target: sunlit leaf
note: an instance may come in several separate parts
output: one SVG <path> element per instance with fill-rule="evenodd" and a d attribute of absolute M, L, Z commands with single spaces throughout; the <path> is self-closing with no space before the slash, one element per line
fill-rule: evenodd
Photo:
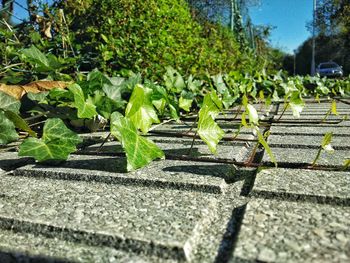
<path fill-rule="evenodd" d="M 247 104 L 247 106 L 246 107 L 249 119 L 249 121 L 251 124 L 258 125 L 259 119 L 259 117 L 257 111 L 254 106 L 250 105 L 252 104 Z"/>
<path fill-rule="evenodd" d="M 193 99 L 188 99 L 181 96 L 179 100 L 179 107 L 184 110 L 188 112 L 189 112 L 192 105 Z"/>
<path fill-rule="evenodd" d="M 131 120 L 123 116 L 120 113 L 116 112 L 111 115 L 111 133 L 121 142 L 126 154 L 127 158 L 127 171 L 138 169 L 146 165 L 155 159 L 160 158 L 164 158 L 164 154 L 162 150 L 156 145 L 151 141 L 146 138 L 139 135 L 137 129 Z"/>
<path fill-rule="evenodd" d="M 215 117 L 219 114 L 220 111 L 212 100 L 210 94 L 207 94 L 204 98 L 203 104 L 199 112 L 198 128 L 197 132 L 200 137 L 208 146 L 211 152 L 215 154 L 217 150 L 217 146 L 220 140 L 221 140 L 225 133 L 219 126 L 215 121 Z"/>
<path fill-rule="evenodd" d="M 332 114 L 337 115 L 338 115 L 337 109 L 337 105 L 335 100 L 332 101 L 331 110 Z"/>
<path fill-rule="evenodd" d="M 258 140 L 261 145 L 262 145 L 269 156 L 270 160 L 275 164 L 276 168 L 277 166 L 278 165 L 275 157 L 271 149 L 265 139 L 263 135 L 259 130 L 259 128 L 254 129 L 256 130 L 258 136 Z"/>
<path fill-rule="evenodd" d="M 67 128 L 64 123 L 61 119 L 56 118 L 54 119 L 48 119 L 45 124 L 43 131 L 43 135 L 41 139 L 33 138 L 28 138 L 21 144 L 19 152 L 19 156 L 26 156 L 33 157 L 40 162 L 50 160 L 66 160 L 71 152 L 76 151 L 76 145 L 82 142 L 82 139 L 76 134 Z"/>
<path fill-rule="evenodd" d="M 140 129 L 143 133 L 147 133 L 153 123 L 159 123 L 159 119 L 150 99 L 151 97 L 151 89 L 146 88 L 139 84 L 138 83 L 134 89 L 126 108 L 125 112 L 125 116 L 129 118 L 133 123 L 137 129 Z"/>
<path fill-rule="evenodd" d="M 78 84 L 72 84 L 74 85 L 70 85 L 68 89 L 73 93 L 74 97 L 74 105 L 78 110 L 78 117 L 81 118 L 85 118 L 89 119 L 92 118 L 97 115 L 96 108 L 96 106 L 89 101 L 85 100 L 84 94 L 81 88 Z"/>

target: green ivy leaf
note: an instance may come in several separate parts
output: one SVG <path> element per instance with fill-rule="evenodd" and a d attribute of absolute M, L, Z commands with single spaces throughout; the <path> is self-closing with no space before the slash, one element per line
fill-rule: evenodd
<path fill-rule="evenodd" d="M 256 131 L 258 136 L 258 142 L 262 145 L 269 156 L 271 161 L 275 164 L 276 168 L 278 164 L 275 157 L 271 149 L 265 139 L 263 135 L 259 130 L 260 129 L 256 127 Z M 267 134 L 266 138 L 268 136 Z"/>
<path fill-rule="evenodd" d="M 19 156 L 28 156 L 33 157 L 40 162 L 50 160 L 67 160 L 70 153 L 76 151 L 76 145 L 82 142 L 82 139 L 76 134 L 67 128 L 62 120 L 57 118 L 52 119 L 48 119 L 45 123 L 43 131 L 43 135 L 41 139 L 33 138 L 28 138 L 21 144 L 19 152 Z"/>
<path fill-rule="evenodd" d="M 259 117 L 257 111 L 254 106 L 250 105 L 252 104 L 247 104 L 246 108 L 248 115 L 250 124 L 258 125 L 259 119 Z"/>
<path fill-rule="evenodd" d="M 85 118 L 89 119 L 92 118 L 97 115 L 96 108 L 96 106 L 89 101 L 85 99 L 84 94 L 81 88 L 78 84 L 73 84 L 68 87 L 68 89 L 73 93 L 74 97 L 74 105 L 78 110 L 78 117 L 81 118 Z"/>
<path fill-rule="evenodd" d="M 37 134 L 32 130 L 24 119 L 20 117 L 17 113 L 10 111 L 5 111 L 5 116 L 11 121 L 12 121 L 16 128 L 20 129 L 26 132 L 28 132 L 28 134 L 34 137 L 37 137 Z"/>
<path fill-rule="evenodd" d="M 156 145 L 151 141 L 139 135 L 137 129 L 131 120 L 116 111 L 111 117 L 111 133 L 121 142 L 126 154 L 127 158 L 127 171 L 138 169 L 146 165 L 155 159 L 160 158 L 164 158 L 164 154 L 162 150 Z"/>
<path fill-rule="evenodd" d="M 26 60 L 39 69 L 45 71 L 51 71 L 52 69 L 50 62 L 46 56 L 38 49 L 34 46 L 29 47 L 31 48 L 24 49 L 22 50 L 22 54 L 24 55 Z"/>
<path fill-rule="evenodd" d="M 21 105 L 20 101 L 17 100 L 11 96 L 4 92 L 0 91 L 0 109 L 1 109 L 5 111 L 11 111 L 17 113 L 19 113 L 19 110 Z"/>
<path fill-rule="evenodd" d="M 332 101 L 331 110 L 332 114 L 337 115 L 339 115 L 337 111 L 337 105 L 335 100 Z"/>
<path fill-rule="evenodd" d="M 198 128 L 197 132 L 200 137 L 208 146 L 211 152 L 215 154 L 217 150 L 217 145 L 224 135 L 225 133 L 218 125 L 215 121 L 215 117 L 219 114 L 220 111 L 214 102 L 213 102 L 210 94 L 207 94 L 204 98 L 203 104 L 199 112 Z"/>
<path fill-rule="evenodd" d="M 153 123 L 159 123 L 159 119 L 151 101 L 151 89 L 146 88 L 139 84 L 137 84 L 134 89 L 125 111 L 125 116 L 129 118 L 133 123 L 137 129 L 140 129 L 143 133 L 147 133 Z"/>
<path fill-rule="evenodd" d="M 183 78 L 180 73 L 171 67 L 167 67 L 166 70 L 166 72 L 164 76 L 165 85 L 168 89 L 169 90 L 176 93 L 180 93 L 186 86 L 185 82 Z"/>
<path fill-rule="evenodd" d="M 350 166 L 350 159 L 346 159 L 344 162 L 344 170 L 348 169 Z"/>
<path fill-rule="evenodd" d="M 192 105 L 193 99 L 189 99 L 181 96 L 179 100 L 179 107 L 184 110 L 188 112 L 189 112 Z"/>
<path fill-rule="evenodd" d="M 328 132 L 330 133 L 326 133 L 323 138 L 321 143 L 321 147 L 326 151 L 330 153 L 334 152 L 334 150 L 332 146 L 331 145 L 332 138 L 333 134 L 332 132 Z"/>
<path fill-rule="evenodd" d="M 0 111 L 0 145 L 6 144 L 13 141 L 16 141 L 18 138 L 17 132 L 16 132 L 14 124 L 6 117 L 4 112 Z"/>

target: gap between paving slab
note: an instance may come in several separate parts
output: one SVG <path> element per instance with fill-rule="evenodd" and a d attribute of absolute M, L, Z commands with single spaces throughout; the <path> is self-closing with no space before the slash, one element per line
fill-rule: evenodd
<path fill-rule="evenodd" d="M 162 189 L 163 188 L 212 193 L 224 193 L 227 183 L 234 182 L 239 175 L 237 170 L 232 166 L 228 164 L 201 163 L 197 162 L 168 160 L 161 160 L 153 162 L 147 166 L 132 172 L 127 173 L 125 169 L 126 165 L 126 159 L 119 157 L 104 157 L 85 155 L 72 155 L 67 162 L 62 163 L 59 167 L 46 166 L 38 164 L 34 165 L 30 165 L 19 168 L 14 171 L 14 176 L 25 176 L 51 178 L 67 180 L 88 181 L 92 181 L 113 184 L 132 185 L 145 186 Z"/>

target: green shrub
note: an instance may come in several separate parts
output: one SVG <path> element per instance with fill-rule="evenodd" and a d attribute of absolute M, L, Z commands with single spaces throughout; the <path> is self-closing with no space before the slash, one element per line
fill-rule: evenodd
<path fill-rule="evenodd" d="M 235 40 L 233 34 L 220 26 L 208 22 L 206 25 L 201 25 L 192 18 L 190 10 L 185 0 L 121 0 L 77 1 L 69 0 L 61 2 L 68 18 L 70 30 L 75 33 L 76 41 L 81 46 L 80 54 L 90 54 L 88 60 L 94 58 L 95 63 L 86 63 L 92 66 L 96 66 L 108 72 L 119 70 L 125 68 L 142 73 L 147 76 L 159 76 L 163 73 L 166 66 L 172 66 L 184 74 L 209 72 L 214 73 L 236 69 L 244 59 L 239 50 L 239 46 Z"/>

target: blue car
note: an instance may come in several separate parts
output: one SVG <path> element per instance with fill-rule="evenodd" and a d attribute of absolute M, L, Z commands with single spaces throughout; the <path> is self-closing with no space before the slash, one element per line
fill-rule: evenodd
<path fill-rule="evenodd" d="M 343 75 L 343 70 L 341 66 L 334 62 L 326 62 L 324 63 L 320 63 L 317 68 L 316 71 L 320 76 L 321 77 L 342 77 Z"/>

